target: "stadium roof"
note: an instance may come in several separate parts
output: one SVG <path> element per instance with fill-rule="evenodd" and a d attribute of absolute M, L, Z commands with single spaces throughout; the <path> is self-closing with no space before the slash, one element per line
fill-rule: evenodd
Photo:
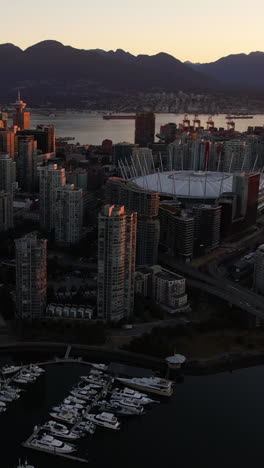
<path fill-rule="evenodd" d="M 163 193 L 175 195 L 179 198 L 192 198 L 215 199 L 219 197 L 222 192 L 232 192 L 233 178 L 233 174 L 220 172 L 182 171 L 168 172 L 155 173 L 131 179 L 137 186 L 147 190 Z"/>

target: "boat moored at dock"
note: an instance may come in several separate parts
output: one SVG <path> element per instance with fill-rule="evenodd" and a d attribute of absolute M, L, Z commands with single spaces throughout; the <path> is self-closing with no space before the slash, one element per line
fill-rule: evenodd
<path fill-rule="evenodd" d="M 53 436 L 45 435 L 40 438 L 40 439 L 36 438 L 32 440 L 31 445 L 33 447 L 43 449 L 50 452 L 69 453 L 76 451 L 76 448 L 73 446 L 65 443 L 59 440 L 54 438 Z"/>
<path fill-rule="evenodd" d="M 116 417 L 113 414 L 105 412 L 100 413 L 102 414 L 88 414 L 83 417 L 94 424 L 105 428 L 116 430 L 120 430 L 120 423 Z"/>
<path fill-rule="evenodd" d="M 132 379 L 124 378 L 116 378 L 116 380 L 125 385 L 136 389 L 141 390 L 152 393 L 167 397 L 172 396 L 173 392 L 172 386 L 173 382 L 168 380 L 155 377 L 144 377 L 142 378 L 130 378 Z"/>

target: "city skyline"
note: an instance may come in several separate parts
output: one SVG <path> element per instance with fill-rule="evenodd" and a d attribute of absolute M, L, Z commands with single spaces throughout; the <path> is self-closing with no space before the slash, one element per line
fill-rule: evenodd
<path fill-rule="evenodd" d="M 25 6 L 16 1 L 11 4 L 2 6 L 5 19 L 2 29 L 2 36 L 1 43 L 12 43 L 24 49 L 43 40 L 53 39 L 77 48 L 88 49 L 100 48 L 106 50 L 114 50 L 121 48 L 135 55 L 143 53 L 152 55 L 162 51 L 172 55 L 182 61 L 204 62 L 210 62 L 231 54 L 246 53 L 259 50 L 264 38 L 261 21 L 264 10 L 264 5 L 258 0 L 254 0 L 249 4 L 244 1 L 234 0 L 231 4 L 225 0 L 221 2 L 221 8 L 214 7 L 205 0 L 198 3 L 192 0 L 185 5 L 177 5 L 171 0 L 166 3 L 166 7 L 156 0 L 141 2 L 135 0 L 132 5 L 125 5 L 119 0 L 108 2 L 104 0 L 98 5 L 90 5 L 83 0 L 78 0 L 74 3 L 59 0 L 55 3 L 48 0 L 43 4 L 37 6 L 32 0 L 28 0 Z M 23 38 L 19 32 L 23 22 Z M 17 12 L 14 17 L 14 6 Z M 228 30 L 228 34 L 222 33 Z M 41 26 L 39 22 L 41 17 Z"/>

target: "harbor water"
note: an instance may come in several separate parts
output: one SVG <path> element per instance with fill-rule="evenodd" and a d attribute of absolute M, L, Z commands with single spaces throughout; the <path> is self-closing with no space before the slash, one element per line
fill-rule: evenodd
<path fill-rule="evenodd" d="M 7 411 L 0 416 L 1 450 L 0 454 L 1 468 L 14 468 L 19 458 L 26 459 L 37 468 L 75 468 L 79 466 L 89 466 L 93 468 L 120 468 L 180 466 L 186 468 L 200 467 L 207 468 L 259 467 L 263 454 L 263 439 L 264 401 L 263 397 L 264 383 L 264 366 L 213 375 L 197 377 L 186 377 L 183 382 L 175 385 L 172 398 L 164 398 L 147 410 L 145 415 L 137 416 L 123 417 L 121 431 L 115 431 L 99 428 L 94 435 L 83 438 L 78 442 L 79 448 L 78 455 L 89 460 L 88 465 L 25 448 L 20 445 L 32 434 L 34 426 L 41 424 L 50 419 L 49 414 L 51 407 L 60 402 L 69 394 L 70 389 L 78 380 L 80 375 L 88 374 L 88 367 L 79 363 L 46 365 L 46 373 L 33 384 L 28 384 L 20 399 L 10 404 Z"/>
<path fill-rule="evenodd" d="M 135 120 L 103 120 L 102 115 L 98 113 L 94 113 L 75 111 L 71 110 L 67 111 L 56 111 L 56 116 L 49 116 L 48 112 L 42 111 L 32 110 L 31 121 L 31 127 L 33 128 L 38 124 L 53 124 L 56 129 L 56 135 L 59 137 L 75 137 L 75 143 L 79 142 L 81 145 L 88 144 L 97 145 L 101 144 L 104 139 L 111 139 L 113 143 L 126 142 L 134 143 Z M 257 114 L 253 119 L 242 119 L 235 120 L 235 129 L 242 132 L 247 130 L 248 126 L 264 126 L 264 115 Z M 172 121 L 177 124 L 181 123 L 183 119 L 183 114 L 156 114 L 156 133 L 160 131 L 160 126 Z M 212 117 L 216 127 L 222 127 L 226 128 L 227 124 L 226 114 L 219 114 Z M 198 115 L 202 126 L 206 127 L 206 123 L 208 119 L 208 115 Z M 190 114 L 189 116 L 191 123 L 194 116 Z"/>

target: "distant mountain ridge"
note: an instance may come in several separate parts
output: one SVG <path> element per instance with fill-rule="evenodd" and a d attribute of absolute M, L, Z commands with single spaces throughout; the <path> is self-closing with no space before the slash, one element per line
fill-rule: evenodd
<path fill-rule="evenodd" d="M 0 78 L 0 101 L 9 102 L 18 88 L 22 88 L 24 97 L 32 102 L 43 101 L 73 103 L 96 96 L 108 96 L 120 94 L 120 100 L 124 93 L 143 92 L 176 92 L 180 90 L 187 92 L 205 92 L 210 93 L 227 91 L 229 87 L 244 87 L 248 90 L 253 87 L 263 89 L 262 77 L 264 70 L 264 52 L 254 52 L 248 55 L 244 54 L 231 55 L 220 59 L 215 62 L 204 64 L 183 63 L 171 55 L 162 52 L 151 56 L 144 54 L 136 56 L 121 49 L 106 51 L 99 49 L 88 50 L 72 48 L 52 39 L 35 44 L 24 51 L 10 43 L 0 45 L 0 63 L 2 64 Z"/>
<path fill-rule="evenodd" d="M 221 58 L 215 62 L 207 63 L 200 63 L 194 64 L 186 61 L 185 64 L 193 69 L 201 72 L 214 79 L 217 78 L 219 82 L 229 86 L 233 86 L 237 85 L 249 88 L 252 87 L 263 88 L 264 60 L 264 52 L 256 51 L 258 52 L 252 52 L 248 54 L 240 53 L 242 54 L 234 54 Z"/>
<path fill-rule="evenodd" d="M 31 98 L 41 94 L 46 98 L 61 97 L 65 94 L 69 97 L 84 94 L 104 92 L 163 91 L 203 91 L 216 88 L 218 84 L 197 71 L 192 69 L 170 55 L 161 53 L 152 56 L 144 55 L 134 56 L 120 49 L 115 52 L 109 51 L 76 49 L 70 46 L 66 46 L 56 41 L 43 41 L 28 48 L 24 51 L 11 44 L 0 44 L 0 62 L 2 66 L 2 72 L 0 76 L 0 98 L 11 94 L 19 87 L 24 89 L 24 94 Z"/>

